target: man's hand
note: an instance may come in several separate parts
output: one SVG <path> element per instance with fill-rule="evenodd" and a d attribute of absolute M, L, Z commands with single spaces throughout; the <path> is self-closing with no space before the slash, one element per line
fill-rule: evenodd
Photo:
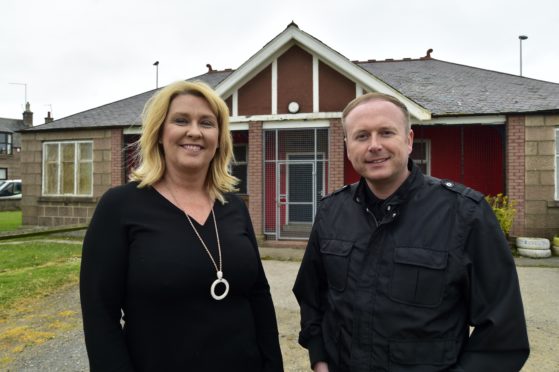
<path fill-rule="evenodd" d="M 325 362 L 318 362 L 316 363 L 315 363 L 313 371 L 316 372 L 327 372 L 329 371 L 328 366 L 329 365 Z"/>

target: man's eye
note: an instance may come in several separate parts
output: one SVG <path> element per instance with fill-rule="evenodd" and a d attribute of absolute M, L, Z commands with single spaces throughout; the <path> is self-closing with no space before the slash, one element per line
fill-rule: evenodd
<path fill-rule="evenodd" d="M 367 134 L 363 133 L 356 135 L 355 139 L 356 138 L 358 140 L 363 140 L 367 138 Z"/>

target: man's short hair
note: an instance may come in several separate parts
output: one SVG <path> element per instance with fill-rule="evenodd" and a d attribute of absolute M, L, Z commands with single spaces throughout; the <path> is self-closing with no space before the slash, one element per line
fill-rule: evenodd
<path fill-rule="evenodd" d="M 347 104 L 342 114 L 342 124 L 344 131 L 344 135 L 346 132 L 346 119 L 350 112 L 358 106 L 366 102 L 376 100 L 391 102 L 401 110 L 404 116 L 406 132 L 410 132 L 408 131 L 411 130 L 411 124 L 410 115 L 408 110 L 406 106 L 399 100 L 395 97 L 384 93 L 372 92 L 357 97 Z"/>

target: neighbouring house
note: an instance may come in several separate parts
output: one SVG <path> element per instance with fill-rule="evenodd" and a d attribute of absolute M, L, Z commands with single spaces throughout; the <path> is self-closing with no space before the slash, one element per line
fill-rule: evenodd
<path fill-rule="evenodd" d="M 10 179 L 17 179 L 21 178 L 20 165 L 21 137 L 19 131 L 33 126 L 33 114 L 30 109 L 30 104 L 27 103 L 22 119 L 18 119 L 0 118 L 0 181 Z"/>
<path fill-rule="evenodd" d="M 18 132 L 33 125 L 33 113 L 31 112 L 29 103 L 26 103 L 26 109 L 23 113 L 23 119 L 0 118 L 0 184 L 4 180 L 21 178 L 20 164 L 21 146 L 21 134 Z M 0 199 L 0 211 L 13 210 L 20 210 L 21 200 L 14 200 Z"/>
<path fill-rule="evenodd" d="M 221 95 L 229 106 L 236 162 L 231 171 L 241 179 L 240 192 L 245 195 L 257 234 L 260 239 L 282 240 L 307 238 L 321 197 L 358 178 L 346 157 L 340 119 L 343 108 L 353 98 L 367 92 L 378 91 L 396 96 L 405 103 L 411 114 L 415 135 L 413 157 L 427 174 L 464 183 L 486 194 L 504 193 L 517 202 L 517 217 L 511 234 L 550 237 L 559 231 L 559 177 L 557 172 L 559 152 L 559 84 L 537 80 L 434 59 L 430 49 L 425 56 L 416 59 L 352 61 L 292 23 L 235 70 L 215 71 L 209 64 L 207 73 L 190 79 L 205 81 Z M 138 138 L 140 131 L 140 116 L 144 103 L 155 91 L 144 93 L 22 131 L 22 177 L 25 191 L 22 204 L 24 225 L 59 225 L 87 223 L 99 198 L 108 188 L 125 183 L 132 162 L 130 145 Z"/>

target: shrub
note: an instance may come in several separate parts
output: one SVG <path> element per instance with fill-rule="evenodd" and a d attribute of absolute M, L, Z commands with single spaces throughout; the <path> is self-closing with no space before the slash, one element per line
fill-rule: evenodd
<path fill-rule="evenodd" d="M 516 204 L 515 200 L 511 200 L 506 196 L 500 193 L 495 196 L 487 195 L 485 198 L 486 200 L 493 210 L 503 232 L 508 236 L 513 223 L 516 212 L 515 206 Z"/>

